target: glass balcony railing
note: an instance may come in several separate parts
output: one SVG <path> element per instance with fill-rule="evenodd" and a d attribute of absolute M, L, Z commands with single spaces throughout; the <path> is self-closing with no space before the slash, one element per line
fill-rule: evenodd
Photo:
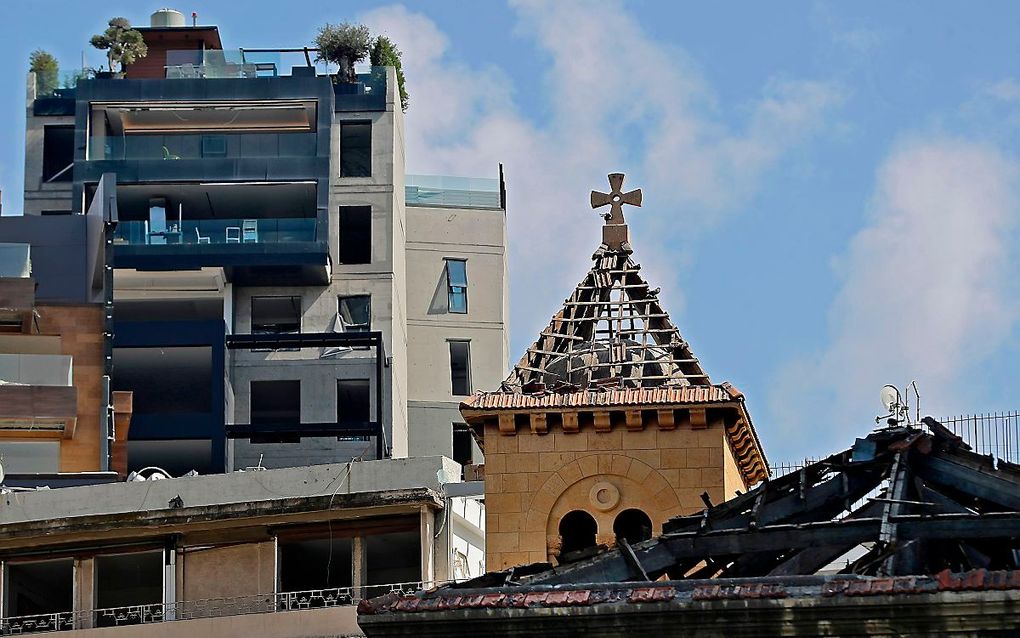
<path fill-rule="evenodd" d="M 498 179 L 440 176 L 406 175 L 405 182 L 405 204 L 411 206 L 456 206 L 486 208 L 500 208 L 501 204 L 499 183 Z"/>
<path fill-rule="evenodd" d="M 203 245 L 278 244 L 300 242 L 312 242 L 316 240 L 316 218 L 281 218 L 277 219 L 217 219 L 173 221 L 157 227 L 146 221 L 120 221 L 114 233 L 114 244 L 143 245 L 165 245 L 188 244 Z"/>
<path fill-rule="evenodd" d="M 89 140 L 88 160 L 166 160 L 244 158 L 315 157 L 317 150 L 317 133 L 242 133 L 221 135 L 213 134 L 177 134 L 173 135 L 143 134 L 116 137 L 108 136 L 101 137 L 95 136 Z"/>
<path fill-rule="evenodd" d="M 242 50 L 172 50 L 167 52 L 166 79 L 196 79 L 276 77 L 279 73 L 281 55 L 275 52 L 250 52 Z"/>
<path fill-rule="evenodd" d="M 39 354 L 0 354 L 0 382 L 11 384 L 54 386 L 72 386 L 72 369 L 73 357 L 69 355 Z"/>
<path fill-rule="evenodd" d="M 26 278 L 31 276 L 30 244 L 17 243 L 0 243 L 0 278 Z"/>

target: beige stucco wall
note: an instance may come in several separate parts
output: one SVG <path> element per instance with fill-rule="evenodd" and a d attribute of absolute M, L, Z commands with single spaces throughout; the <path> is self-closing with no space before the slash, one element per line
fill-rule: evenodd
<path fill-rule="evenodd" d="M 660 533 L 664 522 L 675 516 L 695 512 L 705 507 L 700 495 L 706 491 L 715 504 L 726 498 L 725 457 L 730 454 L 721 417 L 708 419 L 708 427 L 696 429 L 678 423 L 676 429 L 660 429 L 654 422 L 635 432 L 618 423 L 607 433 L 584 427 L 574 434 L 550 427 L 548 434 L 538 434 L 519 426 L 515 435 L 502 435 L 496 425 L 485 426 L 486 553 L 487 569 L 498 570 L 514 565 L 550 560 L 558 551 L 558 525 L 564 515 L 573 510 L 587 511 L 598 521 L 598 543 L 614 544 L 613 523 L 618 514 L 629 507 L 643 510 L 653 522 L 653 533 Z M 609 505 L 595 502 L 596 483 L 614 492 Z"/>
<path fill-rule="evenodd" d="M 185 548 L 178 558 L 178 591 L 180 600 L 199 600 L 250 595 L 275 592 L 276 564 L 276 551 L 274 541 L 217 547 Z"/>
<path fill-rule="evenodd" d="M 471 389 L 490 389 L 498 387 L 508 371 L 508 327 L 506 309 L 508 295 L 505 214 L 502 210 L 413 206 L 407 208 L 408 233 L 407 254 L 409 435 L 412 453 L 452 455 L 452 423 L 461 421 L 458 406 L 463 397 L 452 395 L 449 340 L 470 340 Z M 444 258 L 465 258 L 468 283 L 468 313 L 462 314 L 447 313 L 447 290 Z"/>

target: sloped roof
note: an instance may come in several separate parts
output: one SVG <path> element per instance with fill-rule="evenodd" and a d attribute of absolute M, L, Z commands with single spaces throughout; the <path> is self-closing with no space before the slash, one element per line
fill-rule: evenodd
<path fill-rule="evenodd" d="M 619 379 L 624 387 L 639 388 L 663 386 L 710 385 L 710 379 L 658 300 L 659 289 L 651 287 L 640 274 L 640 265 L 633 262 L 631 245 L 623 243 L 614 247 L 604 244 L 593 254 L 593 266 L 513 370 L 503 385 L 512 388 L 537 383 L 548 385 L 567 384 L 585 388 L 600 381 Z"/>

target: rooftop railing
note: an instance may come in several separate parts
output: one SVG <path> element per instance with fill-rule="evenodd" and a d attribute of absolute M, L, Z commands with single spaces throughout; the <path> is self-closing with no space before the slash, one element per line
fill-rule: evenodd
<path fill-rule="evenodd" d="M 240 49 L 236 50 L 167 50 L 166 79 L 233 78 L 275 77 L 279 74 L 281 54 L 273 52 L 250 52 Z"/>
<path fill-rule="evenodd" d="M 123 607 L 61 612 L 26 616 L 0 618 L 0 635 L 11 635 L 158 623 L 173 621 L 267 613 L 298 611 L 317 608 L 355 606 L 360 600 L 390 593 L 408 594 L 443 583 L 423 581 L 412 582 L 259 594 L 255 595 L 127 606 Z"/>
<path fill-rule="evenodd" d="M 411 206 L 425 206 L 440 207 L 447 206 L 497 209 L 501 207 L 501 201 L 499 180 L 488 178 L 473 178 L 445 176 L 405 175 L 405 204 Z"/>

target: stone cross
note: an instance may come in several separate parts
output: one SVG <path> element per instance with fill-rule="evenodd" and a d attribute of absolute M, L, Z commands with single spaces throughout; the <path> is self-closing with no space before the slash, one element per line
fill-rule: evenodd
<path fill-rule="evenodd" d="M 607 225 L 624 225 L 625 221 L 622 208 L 623 203 L 640 207 L 642 200 L 642 193 L 639 188 L 626 193 L 622 192 L 625 175 L 621 173 L 613 173 L 608 175 L 611 190 L 608 194 L 596 191 L 591 191 L 591 207 L 595 209 L 608 205 L 611 207 L 609 213 L 603 215 Z"/>

